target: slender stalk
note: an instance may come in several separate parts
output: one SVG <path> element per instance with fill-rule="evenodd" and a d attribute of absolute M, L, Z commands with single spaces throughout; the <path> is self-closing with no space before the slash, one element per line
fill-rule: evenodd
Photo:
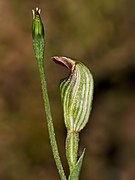
<path fill-rule="evenodd" d="M 43 96 L 45 112 L 46 112 L 47 123 L 49 135 L 51 145 L 53 153 L 53 154 L 56 164 L 59 174 L 61 178 L 61 180 L 66 180 L 66 178 L 63 168 L 60 158 L 58 150 L 58 148 L 55 135 L 54 130 L 52 119 L 52 117 L 50 107 L 49 99 L 47 91 L 47 86 L 45 78 L 44 67 L 42 63 L 39 63 L 40 62 L 42 61 L 38 61 L 39 72 L 40 74 L 41 83 Z"/>
<path fill-rule="evenodd" d="M 46 82 L 45 78 L 44 67 L 44 50 L 45 46 L 44 35 L 44 28 L 40 15 L 41 10 L 38 8 L 37 8 L 31 12 L 33 12 L 33 21 L 32 28 L 33 44 L 36 58 L 39 70 L 41 83 L 43 96 L 44 106 L 44 107 L 46 114 L 47 123 L 49 135 L 51 145 L 53 153 L 53 154 L 56 164 L 61 180 L 66 180 L 66 178 L 59 155 L 58 148 L 56 140 L 55 135 L 52 118 L 50 107 L 49 99 L 48 95 Z"/>

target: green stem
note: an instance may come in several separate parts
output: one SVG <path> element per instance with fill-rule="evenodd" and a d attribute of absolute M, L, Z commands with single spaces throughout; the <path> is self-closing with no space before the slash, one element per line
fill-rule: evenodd
<path fill-rule="evenodd" d="M 54 128 L 52 120 L 52 117 L 50 107 L 49 99 L 47 91 L 47 86 L 45 78 L 44 67 L 42 63 L 42 60 L 40 60 L 36 62 L 38 62 L 38 64 L 39 70 L 41 82 L 42 88 L 43 98 L 44 102 L 44 106 L 46 114 L 48 130 L 49 134 L 50 141 L 53 153 L 53 154 L 56 164 L 59 174 L 61 178 L 61 180 L 65 180 L 67 179 L 64 172 L 63 167 L 61 162 L 60 157 L 58 150 L 58 148 L 55 135 Z"/>
<path fill-rule="evenodd" d="M 79 133 L 78 133 L 74 131 L 72 132 L 68 132 L 66 140 L 66 154 L 67 158 L 70 171 L 70 175 L 71 174 L 77 162 L 78 152 L 79 137 Z"/>

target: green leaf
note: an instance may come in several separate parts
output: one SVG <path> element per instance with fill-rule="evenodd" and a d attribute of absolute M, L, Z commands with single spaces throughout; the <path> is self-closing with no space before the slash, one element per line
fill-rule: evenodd
<path fill-rule="evenodd" d="M 81 172 L 82 163 L 84 156 L 85 150 L 84 148 L 83 152 L 75 166 L 72 172 L 69 177 L 69 180 L 79 180 L 80 170 Z"/>

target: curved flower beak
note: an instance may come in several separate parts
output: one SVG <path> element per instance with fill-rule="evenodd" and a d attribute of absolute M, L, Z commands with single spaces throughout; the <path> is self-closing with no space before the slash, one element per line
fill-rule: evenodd
<path fill-rule="evenodd" d="M 54 62 L 63 66 L 64 66 L 72 72 L 75 66 L 75 61 L 71 60 L 72 59 L 65 57 L 61 57 L 55 56 L 51 58 Z"/>

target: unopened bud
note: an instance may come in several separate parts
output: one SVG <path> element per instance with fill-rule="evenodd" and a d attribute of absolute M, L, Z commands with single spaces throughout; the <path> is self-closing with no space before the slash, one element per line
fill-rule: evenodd
<path fill-rule="evenodd" d="M 44 36 L 44 29 L 40 15 L 41 10 L 37 8 L 34 10 L 32 10 L 33 16 L 33 25 L 32 32 L 33 38 L 42 36 L 43 38 Z"/>
<path fill-rule="evenodd" d="M 34 10 L 32 10 L 33 16 L 32 32 L 33 40 L 33 44 L 35 52 L 36 57 L 38 61 L 39 62 L 43 64 L 44 54 L 44 48 L 45 44 L 44 39 L 44 29 L 42 21 L 40 15 L 41 10 L 37 8 Z"/>

